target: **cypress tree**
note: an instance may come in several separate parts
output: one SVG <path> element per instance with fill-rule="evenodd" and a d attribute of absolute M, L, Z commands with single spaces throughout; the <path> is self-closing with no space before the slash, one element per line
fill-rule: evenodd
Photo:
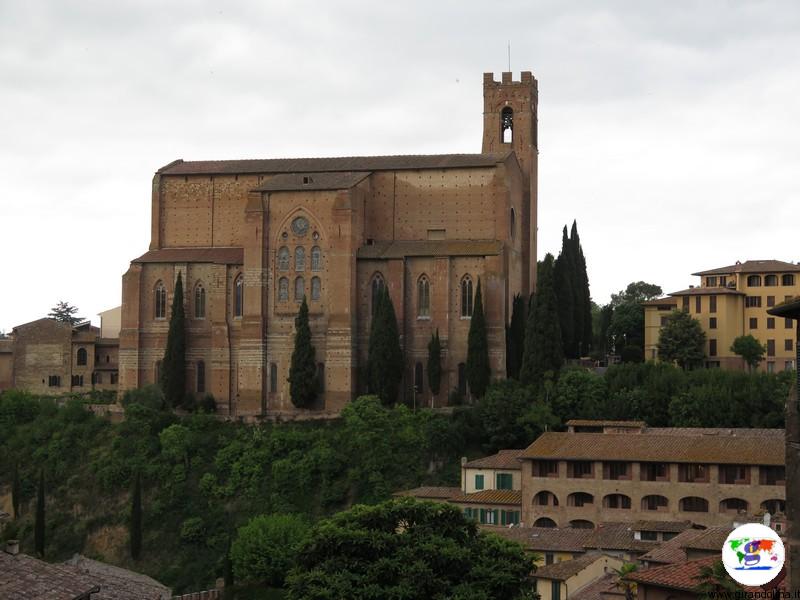
<path fill-rule="evenodd" d="M 141 556 L 142 540 L 142 510 L 141 487 L 141 481 L 140 474 L 137 473 L 135 480 L 132 498 L 130 528 L 130 548 L 131 556 L 134 560 L 138 560 Z"/>
<path fill-rule="evenodd" d="M 384 405 L 391 405 L 396 402 L 404 368 L 403 355 L 399 340 L 399 333 L 394 308 L 387 287 L 382 287 L 378 294 L 370 329 L 368 356 L 369 388 L 371 392 L 379 396 Z"/>
<path fill-rule="evenodd" d="M 41 470 L 39 484 L 37 492 L 37 500 L 34 529 L 35 552 L 42 559 L 45 554 L 45 521 L 46 517 L 45 512 L 45 483 L 44 470 Z"/>
<path fill-rule="evenodd" d="M 185 393 L 185 365 L 186 343 L 185 320 L 182 277 L 179 271 L 176 283 L 172 306 L 166 349 L 162 365 L 162 387 L 167 401 L 171 407 L 183 404 Z"/>
<path fill-rule="evenodd" d="M 571 228 L 570 241 L 575 262 L 573 285 L 575 308 L 575 335 L 578 356 L 587 354 L 591 350 L 593 338 L 590 290 L 585 258 L 580 241 L 576 221 L 574 221 Z"/>
<path fill-rule="evenodd" d="M 491 373 L 489 361 L 488 344 L 486 322 L 482 304 L 481 280 L 478 280 L 473 310 L 468 337 L 468 350 L 466 364 L 467 380 L 472 394 L 477 398 L 482 398 L 489 384 Z"/>
<path fill-rule="evenodd" d="M 318 385 L 316 374 L 315 349 L 311 341 L 311 333 L 309 324 L 308 307 L 304 296 L 298 314 L 295 320 L 295 330 L 294 349 L 292 354 L 288 380 L 290 384 L 290 395 L 292 403 L 299 408 L 308 408 L 312 406 L 317 395 Z"/>
<path fill-rule="evenodd" d="M 525 347 L 520 375 L 520 381 L 525 384 L 541 384 L 547 372 L 557 373 L 563 363 L 564 356 L 558 316 L 556 295 L 554 289 L 554 260 L 552 255 L 548 253 L 543 261 L 538 265 L 537 282 L 537 289 L 528 313 L 525 341 Z"/>
<path fill-rule="evenodd" d="M 441 345 L 439 337 L 439 332 L 437 327 L 435 334 L 432 334 L 428 346 L 428 363 L 427 365 L 429 389 L 434 396 L 438 395 L 440 390 L 441 376 Z"/>
<path fill-rule="evenodd" d="M 555 262 L 554 271 L 554 288 L 557 301 L 557 315 L 561 332 L 562 348 L 567 358 L 577 358 L 577 348 L 575 326 L 575 314 L 576 310 L 575 303 L 574 280 L 575 263 L 572 251 L 573 247 L 569 239 L 566 225 L 563 229 L 561 251 Z"/>
<path fill-rule="evenodd" d="M 522 357 L 524 350 L 524 344 L 526 321 L 527 303 L 521 295 L 517 293 L 514 297 L 512 304 L 512 315 L 511 320 L 506 332 L 506 346 L 507 350 L 506 359 L 507 378 L 519 379 L 519 374 L 522 362 Z"/>
<path fill-rule="evenodd" d="M 18 519 L 20 515 L 21 495 L 21 486 L 18 463 L 15 463 L 13 472 L 12 491 L 12 507 L 15 519 Z"/>

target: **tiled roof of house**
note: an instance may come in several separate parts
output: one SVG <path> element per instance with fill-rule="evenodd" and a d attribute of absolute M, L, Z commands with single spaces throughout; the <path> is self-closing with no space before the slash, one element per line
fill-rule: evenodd
<path fill-rule="evenodd" d="M 635 540 L 635 533 L 631 523 L 603 522 L 593 529 L 589 530 L 592 534 L 585 544 L 585 548 L 592 548 L 600 550 L 622 550 L 632 552 L 646 552 L 654 548 L 659 542 L 640 540 Z"/>
<path fill-rule="evenodd" d="M 643 421 L 623 420 L 602 420 L 580 419 L 571 419 L 566 422 L 566 426 L 581 426 L 604 427 L 645 428 L 647 424 Z"/>
<path fill-rule="evenodd" d="M 474 493 L 466 494 L 461 493 L 450 498 L 449 501 L 453 503 L 464 504 L 472 504 L 517 505 L 521 506 L 522 498 L 522 492 L 519 490 L 483 490 Z"/>
<path fill-rule="evenodd" d="M 4 600 L 72 600 L 98 585 L 100 592 L 92 595 L 92 600 L 169 600 L 171 593 L 169 589 L 148 577 L 122 569 L 81 558 L 73 564 L 51 564 L 23 554 L 11 555 L 0 551 L 0 597 Z"/>
<path fill-rule="evenodd" d="M 745 293 L 732 288 L 724 287 L 693 287 L 670 293 L 671 296 L 688 296 L 707 295 L 711 294 L 716 295 L 737 295 L 744 296 Z"/>
<path fill-rule="evenodd" d="M 608 600 L 609 596 L 618 597 L 620 600 L 624 598 L 624 592 L 617 584 L 617 578 L 616 574 L 612 572 L 604 576 L 573 592 L 571 590 L 569 596 L 571 600 Z"/>
<path fill-rule="evenodd" d="M 466 463 L 463 467 L 470 468 L 493 469 L 516 470 L 521 470 L 521 464 L 517 458 L 524 453 L 525 449 L 512 449 L 514 450 L 504 449 L 493 455 L 473 460 Z"/>
<path fill-rule="evenodd" d="M 640 561 L 668 564 L 683 562 L 687 559 L 686 548 L 697 550 L 710 549 L 714 551 L 720 551 L 727 536 L 730 532 L 730 528 L 722 527 L 714 527 L 707 529 L 686 529 L 671 539 L 662 543 L 639 558 Z"/>
<path fill-rule="evenodd" d="M 605 558 L 605 555 L 598 553 L 590 553 L 583 556 L 576 558 L 538 567 L 533 575 L 538 579 L 544 579 L 565 581 L 574 576 L 597 561 Z"/>
<path fill-rule="evenodd" d="M 702 435 L 659 435 L 648 431 L 646 435 L 546 432 L 530 445 L 522 456 L 523 459 L 609 460 L 691 463 L 747 464 L 758 465 L 783 465 L 785 461 L 784 441 L 782 436 L 762 436 L 758 443 L 742 444 L 742 439 L 734 434 Z"/>
<path fill-rule="evenodd" d="M 405 496 L 423 499 L 442 500 L 446 500 L 462 493 L 461 489 L 457 487 L 446 487 L 425 486 L 396 492 L 392 495 L 398 497 Z"/>
<path fill-rule="evenodd" d="M 632 525 L 632 529 L 635 531 L 649 531 L 660 532 L 679 533 L 692 527 L 691 521 L 661 521 L 639 520 Z"/>
<path fill-rule="evenodd" d="M 397 241 L 379 241 L 360 247 L 357 251 L 357 259 L 393 259 L 416 256 L 491 256 L 498 255 L 502 252 L 503 242 L 494 240 L 401 240 Z"/>
<path fill-rule="evenodd" d="M 495 533 L 507 539 L 521 543 L 528 550 L 539 552 L 561 552 L 582 553 L 586 550 L 585 545 L 594 532 L 590 529 L 564 528 L 520 527 L 498 529 L 494 528 L 490 529 Z"/>
<path fill-rule="evenodd" d="M 669 297 L 663 297 L 665 298 L 660 298 L 641 302 L 641 304 L 645 306 L 660 305 L 670 305 L 677 306 L 677 299 Z"/>
<path fill-rule="evenodd" d="M 701 530 L 700 534 L 686 540 L 682 545 L 683 548 L 695 550 L 706 550 L 718 552 L 720 551 L 733 527 L 710 527 L 707 529 Z"/>
<path fill-rule="evenodd" d="M 796 272 L 800 271 L 800 264 L 795 264 L 777 260 L 749 260 L 744 262 L 724 267 L 693 273 L 694 276 L 700 276 L 720 274 L 745 273 L 761 273 Z"/>
<path fill-rule="evenodd" d="M 179 159 L 159 169 L 158 173 L 165 175 L 189 175 L 279 173 L 350 171 L 404 170 L 491 167 L 507 158 L 511 152 L 502 153 L 375 156 L 302 158 L 256 159 L 205 161 L 185 161 Z"/>
<path fill-rule="evenodd" d="M 303 173 L 284 173 L 275 175 L 257 187 L 254 191 L 270 192 L 285 191 L 312 191 L 348 189 L 354 186 L 370 175 L 370 172 L 358 171 L 345 171 L 341 172 Z"/>
<path fill-rule="evenodd" d="M 167 248 L 149 251 L 130 262 L 133 263 L 208 263 L 232 265 L 243 265 L 244 249 L 235 247 L 195 247 L 193 248 Z"/>

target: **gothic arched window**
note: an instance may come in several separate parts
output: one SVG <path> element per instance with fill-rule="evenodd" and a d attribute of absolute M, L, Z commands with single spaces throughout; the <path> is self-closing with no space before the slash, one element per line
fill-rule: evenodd
<path fill-rule="evenodd" d="M 281 277 L 279 281 L 279 292 L 278 299 L 280 302 L 284 302 L 288 301 L 289 293 L 288 288 L 289 282 L 287 277 Z"/>
<path fill-rule="evenodd" d="M 321 271 L 321 250 L 319 246 L 313 246 L 311 252 L 311 271 Z"/>
<path fill-rule="evenodd" d="M 301 302 L 305 295 L 305 285 L 304 278 L 301 276 L 295 279 L 294 300 L 297 302 Z"/>
<path fill-rule="evenodd" d="M 418 281 L 418 304 L 417 317 L 430 317 L 430 282 L 426 275 L 422 275 Z"/>
<path fill-rule="evenodd" d="M 235 279 L 234 288 L 234 317 L 241 317 L 243 314 L 243 277 L 240 273 Z"/>
<path fill-rule="evenodd" d="M 196 319 L 201 319 L 205 318 L 205 309 L 206 293 L 204 287 L 202 283 L 198 283 L 195 288 L 194 301 L 194 315 Z"/>
<path fill-rule="evenodd" d="M 288 247 L 284 246 L 279 249 L 278 254 L 278 270 L 285 271 L 289 269 L 290 255 Z"/>
<path fill-rule="evenodd" d="M 77 352 L 77 366 L 83 366 L 87 365 L 87 351 L 83 348 L 79 348 Z"/>
<path fill-rule="evenodd" d="M 300 246 L 295 248 L 295 271 L 305 271 L 305 251 L 304 247 Z"/>
<path fill-rule="evenodd" d="M 373 278 L 371 285 L 371 311 L 374 316 L 377 305 L 377 302 L 380 294 L 385 287 L 385 283 L 383 277 L 378 273 L 376 273 Z"/>
<path fill-rule="evenodd" d="M 159 281 L 156 285 L 154 292 L 154 306 L 155 308 L 154 313 L 156 319 L 162 319 L 166 318 L 166 289 L 163 283 Z"/>
<path fill-rule="evenodd" d="M 461 318 L 471 318 L 473 310 L 473 285 L 470 275 L 465 275 L 461 282 Z"/>
<path fill-rule="evenodd" d="M 511 143 L 513 140 L 513 110 L 509 107 L 504 107 L 501 113 L 501 127 L 502 143 Z"/>
<path fill-rule="evenodd" d="M 314 276 L 311 280 L 311 298 L 314 302 L 320 300 L 321 294 L 321 278 Z"/>

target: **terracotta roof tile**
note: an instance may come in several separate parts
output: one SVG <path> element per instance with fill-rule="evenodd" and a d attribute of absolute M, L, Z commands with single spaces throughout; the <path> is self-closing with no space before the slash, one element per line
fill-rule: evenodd
<path fill-rule="evenodd" d="M 660 298 L 641 302 L 641 305 L 647 306 L 660 305 L 666 305 L 677 306 L 677 299 L 669 297 L 663 297 L 665 298 Z"/>
<path fill-rule="evenodd" d="M 682 545 L 702 534 L 704 530 L 698 529 L 687 529 L 668 541 L 663 542 L 645 554 L 639 557 L 639 561 L 648 562 L 669 564 L 686 561 L 687 556 Z"/>
<path fill-rule="evenodd" d="M 686 296 L 709 295 L 736 295 L 745 296 L 744 292 L 735 289 L 724 287 L 694 287 L 670 293 L 671 296 Z"/>
<path fill-rule="evenodd" d="M 795 264 L 777 260 L 750 260 L 725 267 L 723 267 L 693 273 L 694 276 L 700 276 L 720 274 L 745 273 L 767 273 L 790 272 L 796 272 L 800 271 L 800 264 Z"/>
<path fill-rule="evenodd" d="M 412 256 L 490 256 L 499 255 L 502 251 L 503 243 L 495 240 L 480 241 L 468 240 L 406 240 L 404 241 L 377 241 L 369 245 L 360 247 L 357 252 L 357 258 L 362 259 L 387 259 L 402 258 Z"/>
<path fill-rule="evenodd" d="M 605 427 L 641 428 L 646 427 L 646 423 L 643 421 L 619 420 L 603 420 L 581 419 L 572 419 L 566 422 L 566 426 L 582 426 Z"/>
<path fill-rule="evenodd" d="M 168 248 L 156 250 L 152 250 L 133 260 L 132 263 L 207 263 L 237 265 L 243 264 L 244 253 L 243 248 L 231 247 L 197 247 L 193 248 Z"/>
<path fill-rule="evenodd" d="M 784 465 L 785 459 L 783 435 L 763 436 L 757 444 L 743 444 L 741 435 L 721 433 L 728 430 L 720 430 L 719 435 L 657 435 L 649 432 L 642 435 L 618 434 L 546 432 L 528 447 L 521 458 L 528 459 L 605 460 L 735 464 L 770 465 Z"/>
<path fill-rule="evenodd" d="M 699 535 L 693 537 L 683 542 L 681 547 L 694 550 L 706 550 L 720 552 L 733 527 L 710 527 L 707 529 L 701 530 Z"/>
<path fill-rule="evenodd" d="M 586 548 L 594 548 L 600 550 L 623 550 L 631 552 L 647 552 L 654 548 L 659 542 L 639 540 L 635 540 L 635 533 L 631 523 L 623 523 L 605 522 L 598 525 L 595 529 L 591 530 L 592 534 L 585 544 Z"/>
<path fill-rule="evenodd" d="M 584 553 L 586 549 L 585 545 L 594 533 L 589 529 L 564 528 L 517 527 L 497 529 L 492 527 L 493 532 L 503 537 L 520 543 L 528 550 L 539 552 L 547 552 L 554 551 L 577 553 Z"/>
<path fill-rule="evenodd" d="M 617 584 L 617 576 L 612 572 L 569 594 L 570 600 L 607 600 L 609 596 L 618 597 L 620 600 L 624 598 L 624 591 L 619 588 Z"/>
<path fill-rule="evenodd" d="M 574 576 L 597 561 L 610 558 L 602 553 L 590 553 L 583 556 L 573 559 L 538 567 L 533 575 L 537 579 L 544 579 L 565 581 Z"/>
<path fill-rule="evenodd" d="M 287 173 L 275 175 L 253 190 L 256 191 L 269 192 L 288 191 L 315 191 L 348 189 L 354 186 L 370 175 L 370 172 L 361 172 L 346 171 L 342 172 L 302 173 Z"/>
<path fill-rule="evenodd" d="M 461 495 L 462 491 L 457 487 L 446 487 L 425 486 L 396 492 L 392 495 L 398 497 L 405 496 L 423 499 L 442 500 L 446 500 L 456 495 Z"/>
<path fill-rule="evenodd" d="M 466 463 L 463 467 L 470 468 L 500 469 L 509 470 L 521 470 L 521 464 L 517 458 L 524 453 L 524 449 L 512 449 L 514 450 L 504 449 L 493 455 L 473 460 Z"/>
<path fill-rule="evenodd" d="M 400 170 L 490 167 L 504 160 L 512 153 L 503 153 L 375 156 L 347 157 L 295 158 L 230 160 L 208 161 L 184 161 L 180 159 L 160 168 L 158 174 L 170 175 L 272 173 Z"/>
<path fill-rule="evenodd" d="M 485 504 L 508 505 L 521 505 L 522 500 L 521 498 L 522 494 L 520 490 L 485 490 L 474 493 L 455 495 L 449 499 L 449 502 L 463 504 Z"/>
<path fill-rule="evenodd" d="M 638 520 L 632 526 L 633 531 L 651 531 L 660 532 L 679 533 L 692 527 L 691 521 L 662 521 Z"/>

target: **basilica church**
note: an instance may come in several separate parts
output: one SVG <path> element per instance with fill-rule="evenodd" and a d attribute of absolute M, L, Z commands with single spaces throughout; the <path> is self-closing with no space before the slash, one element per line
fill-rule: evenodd
<path fill-rule="evenodd" d="M 452 389 L 469 396 L 465 370 L 468 334 L 477 285 L 480 280 L 487 323 L 492 377 L 505 377 L 505 331 L 515 294 L 529 294 L 535 283 L 537 219 L 537 82 L 530 72 L 522 72 L 518 82 L 506 71 L 498 82 L 490 72 L 483 76 L 483 135 L 481 153 L 463 154 L 194 161 L 177 160 L 157 170 L 152 183 L 150 250 L 133 260 L 123 277 L 118 386 L 121 391 L 157 382 L 167 337 L 173 292 L 179 272 L 182 276 L 187 330 L 187 393 L 214 395 L 219 413 L 240 417 L 335 414 L 366 389 L 365 365 L 375 293 L 384 286 L 394 302 L 405 362 L 400 401 L 419 406 L 445 406 Z M 287 380 L 294 341 L 294 320 L 303 296 L 307 300 L 321 388 L 317 407 L 297 410 L 291 402 Z M 437 329 L 442 343 L 442 381 L 439 395 L 432 394 L 427 379 L 428 341 Z"/>

